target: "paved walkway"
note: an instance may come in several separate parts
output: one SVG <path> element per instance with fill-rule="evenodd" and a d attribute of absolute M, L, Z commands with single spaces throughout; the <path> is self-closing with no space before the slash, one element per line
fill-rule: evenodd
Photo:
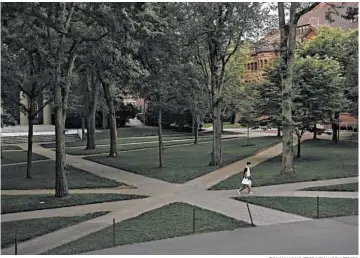
<path fill-rule="evenodd" d="M 310 256 L 313 255 L 351 255 L 355 257 L 358 253 L 358 216 L 339 218 L 314 220 L 242 229 L 193 235 L 137 244 L 128 245 L 85 253 L 85 255 L 191 255 L 270 255 L 284 255 L 293 256 L 301 254 Z M 265 239 L 269 241 L 260 241 Z"/>
<path fill-rule="evenodd" d="M 281 143 L 260 152 L 253 156 L 190 181 L 184 184 L 174 184 L 124 171 L 82 159 L 75 156 L 67 155 L 67 164 L 83 169 L 97 175 L 135 186 L 138 189 L 121 189 L 117 188 L 107 189 L 83 189 L 71 190 L 71 192 L 93 192 L 102 193 L 109 192 L 147 195 L 152 197 L 144 199 L 85 205 L 47 210 L 41 210 L 19 213 L 2 215 L 2 222 L 26 219 L 59 216 L 68 216 L 83 215 L 90 212 L 101 211 L 112 211 L 109 214 L 63 229 L 45 235 L 19 244 L 18 248 L 19 254 L 39 254 L 102 229 L 110 225 L 113 217 L 118 222 L 134 217 L 140 214 L 173 202 L 183 202 L 223 214 L 236 219 L 250 222 L 246 204 L 229 198 L 237 195 L 235 191 L 211 191 L 205 190 L 217 183 L 242 170 L 248 160 L 252 161 L 254 166 L 281 153 Z M 254 223 L 259 226 L 300 221 L 306 221 L 310 219 L 299 216 L 251 204 L 250 208 L 252 212 Z M 321 185 L 330 185 L 335 183 L 331 180 L 319 181 L 254 188 L 255 195 L 284 196 L 294 196 L 295 191 L 307 187 Z M 34 144 L 34 152 L 55 160 L 55 152 Z M 335 192 L 324 194 L 330 197 L 346 196 L 346 198 L 356 198 L 354 193 L 343 193 Z M 13 246 L 2 250 L 2 254 L 13 254 Z M 337 184 L 342 180 L 349 182 L 357 182 L 357 177 L 348 179 L 336 179 Z M 308 196 L 315 196 L 320 192 L 296 192 Z M 23 194 L 33 194 L 35 190 L 28 190 Z M 16 191 L 2 191 L 3 193 L 16 194 Z M 44 190 L 37 193 L 53 193 L 53 191 Z M 312 135 L 305 135 L 304 140 Z"/>

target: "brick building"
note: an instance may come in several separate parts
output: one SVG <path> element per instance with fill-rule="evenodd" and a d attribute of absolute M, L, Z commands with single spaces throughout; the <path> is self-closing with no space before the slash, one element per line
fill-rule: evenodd
<path fill-rule="evenodd" d="M 298 41 L 309 40 L 317 34 L 317 30 L 322 26 L 326 25 L 331 27 L 340 28 L 346 31 L 350 29 L 358 29 L 358 19 L 357 15 L 351 20 L 345 19 L 341 16 L 344 15 L 352 8 L 358 8 L 358 3 L 333 3 L 322 3 L 312 10 L 301 17 L 298 23 L 297 32 L 296 36 Z M 261 40 L 255 44 L 253 46 L 251 50 L 251 57 L 249 62 L 246 66 L 248 72 L 245 77 L 245 81 L 260 80 L 263 78 L 264 69 L 272 63 L 279 55 L 279 48 L 280 34 L 278 29 L 273 29 Z M 332 15 L 333 22 L 331 22 L 326 19 L 326 15 L 330 7 L 329 4 L 333 4 L 340 7 L 343 4 L 343 7 L 338 9 L 340 15 Z"/>

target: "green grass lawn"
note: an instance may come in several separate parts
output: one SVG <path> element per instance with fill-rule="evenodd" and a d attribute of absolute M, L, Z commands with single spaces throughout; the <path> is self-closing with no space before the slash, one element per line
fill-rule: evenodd
<path fill-rule="evenodd" d="M 1 190 L 18 190 L 41 189 L 53 189 L 55 184 L 55 162 L 51 160 L 32 164 L 32 179 L 26 179 L 26 164 L 22 164 L 9 166 L 3 166 L 1 169 Z M 116 181 L 100 177 L 82 170 L 69 166 L 67 167 L 68 174 L 67 176 L 69 189 L 84 188 L 116 187 L 122 185 L 126 185 Z"/>
<path fill-rule="evenodd" d="M 150 141 L 149 139 L 145 140 L 149 143 L 145 143 L 137 142 L 137 144 L 118 145 L 118 150 L 121 151 L 126 151 L 133 150 L 150 148 L 154 148 L 158 147 L 158 143 L 157 138 L 152 138 Z M 94 150 L 86 150 L 82 148 L 68 148 L 66 151 L 67 154 L 76 155 L 82 155 L 101 154 L 109 152 L 110 145 L 106 146 L 100 146 L 98 147 Z M 170 140 L 165 138 L 164 142 L 164 146 L 171 146 L 176 145 L 189 144 L 194 142 L 194 138 L 183 138 L 178 137 L 178 139 L 174 138 L 170 139 Z M 207 142 L 211 141 L 212 137 L 199 137 L 199 142 Z M 170 141 L 172 140 L 177 140 L 175 141 Z"/>
<path fill-rule="evenodd" d="M 224 129 L 233 128 L 243 128 L 243 126 L 242 126 L 238 123 L 232 124 L 229 122 L 225 122 L 223 123 L 223 127 Z M 209 128 L 213 126 L 212 123 L 204 123 L 203 126 L 203 128 Z"/>
<path fill-rule="evenodd" d="M 117 132 L 118 138 L 118 143 L 130 143 L 137 142 L 152 141 L 157 140 L 158 131 L 157 127 L 145 127 L 147 128 L 139 127 L 126 127 L 122 128 L 118 128 Z M 106 145 L 110 144 L 110 137 L 108 129 L 98 129 L 102 132 L 96 132 L 95 136 L 96 140 L 96 144 L 101 145 Z M 192 138 L 191 133 L 181 132 L 170 130 L 163 129 L 164 138 L 169 139 L 175 139 L 183 137 L 187 137 Z M 86 146 L 86 140 L 80 141 L 67 142 L 65 146 L 69 147 Z M 47 143 L 40 145 L 46 148 L 55 148 L 55 143 Z M 131 138 L 133 137 L 139 137 L 137 138 Z"/>
<path fill-rule="evenodd" d="M 0 147 L 2 148 L 0 149 L 5 150 L 21 150 L 21 148 L 17 146 L 13 145 L 5 145 Z"/>
<path fill-rule="evenodd" d="M 285 212 L 299 215 L 304 217 L 315 218 L 317 217 L 317 197 L 264 197 L 248 196 L 246 197 L 237 197 L 234 199 L 246 202 Z M 319 214 L 321 219 L 322 218 L 343 216 L 358 215 L 358 199 L 336 198 L 319 198 Z M 256 224 L 256 221 L 253 222 Z"/>
<path fill-rule="evenodd" d="M 122 169 L 138 174 L 174 183 L 183 183 L 200 176 L 208 173 L 214 171 L 217 167 L 208 166 L 211 156 L 212 144 L 210 142 L 197 145 L 180 146 L 164 149 L 164 168 L 158 168 L 158 153 L 155 149 L 141 150 L 134 152 L 124 152 L 116 158 L 111 158 L 104 156 L 96 156 L 86 157 L 86 159 L 110 166 Z M 264 148 L 279 141 L 279 137 L 262 137 L 251 139 L 251 146 L 244 146 L 246 139 L 239 139 L 223 141 L 223 164 L 226 165 L 245 158 Z"/>
<path fill-rule="evenodd" d="M 260 164 L 252 169 L 253 186 L 257 186 L 272 185 L 288 183 L 320 180 L 358 176 L 358 143 L 341 141 L 338 145 L 328 140 L 308 140 L 302 143 L 302 158 L 295 158 L 295 175 L 280 175 L 281 165 L 281 155 Z M 238 188 L 241 182 L 241 176 L 236 174 L 212 187 L 211 190 L 219 190 L 234 189 Z"/>
<path fill-rule="evenodd" d="M 2 153 L 1 163 L 2 165 L 9 164 L 24 162 L 28 161 L 27 160 L 27 151 L 6 151 Z M 38 160 L 47 160 L 48 158 L 38 154 L 34 153 L 32 155 L 32 159 L 33 161 Z"/>
<path fill-rule="evenodd" d="M 73 206 L 97 203 L 120 201 L 135 199 L 146 198 L 146 196 L 137 195 L 117 194 L 72 194 L 68 197 L 64 198 L 58 198 L 51 195 L 1 195 L 1 214 L 13 213 L 27 211 L 39 210 Z"/>
<path fill-rule="evenodd" d="M 300 190 L 307 191 L 332 191 L 339 192 L 337 191 L 350 192 L 358 192 L 358 183 L 349 183 L 345 184 L 341 184 L 325 186 L 310 187 L 308 188 L 302 189 Z"/>
<path fill-rule="evenodd" d="M 193 210 L 195 207 L 195 233 L 201 233 L 226 230 L 232 230 L 238 228 L 250 227 L 250 225 L 242 221 L 238 221 L 220 214 L 183 203 L 174 203 L 169 205 L 147 212 L 138 216 L 116 224 L 116 246 L 144 242 L 157 240 L 193 234 L 193 221 L 192 223 Z M 72 242 L 48 251 L 45 253 L 50 255 L 59 254 L 63 255 L 78 254 L 95 250 L 108 248 L 112 247 L 112 241 L 113 231 L 112 226 L 96 232 Z"/>
<path fill-rule="evenodd" d="M 3 222 L 1 224 L 1 249 L 6 247 L 14 244 L 15 233 L 18 242 L 23 242 L 55 231 L 70 226 L 104 215 L 109 212 L 98 212 L 94 213 L 90 213 L 83 216 L 65 217 L 55 217 L 32 219 L 22 220 Z"/>

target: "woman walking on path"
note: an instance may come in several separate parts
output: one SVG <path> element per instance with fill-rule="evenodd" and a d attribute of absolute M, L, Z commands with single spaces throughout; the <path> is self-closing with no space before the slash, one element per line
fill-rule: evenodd
<path fill-rule="evenodd" d="M 242 186 L 241 187 L 238 191 L 239 195 L 241 195 L 241 191 L 245 190 L 247 187 L 248 191 L 248 195 L 253 195 L 252 191 L 251 190 L 252 181 L 251 176 L 250 168 L 251 162 L 247 162 L 247 164 L 244 170 L 242 182 Z"/>

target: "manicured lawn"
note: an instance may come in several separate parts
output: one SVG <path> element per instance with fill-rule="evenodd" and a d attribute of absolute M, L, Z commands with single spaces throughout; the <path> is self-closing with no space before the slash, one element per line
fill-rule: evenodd
<path fill-rule="evenodd" d="M 118 145 L 118 150 L 121 151 L 135 150 L 139 149 L 154 148 L 158 147 L 158 143 L 157 138 L 152 138 L 151 140 L 147 139 L 147 143 L 144 143 L 138 142 L 135 144 L 126 144 Z M 109 147 L 110 145 L 106 146 L 100 146 L 98 147 L 94 150 L 86 150 L 82 148 L 68 148 L 66 151 L 67 154 L 76 155 L 83 155 L 100 154 L 109 152 Z M 186 144 L 193 143 L 195 139 L 191 138 L 182 138 L 178 137 L 178 139 L 171 138 L 173 139 L 171 140 L 177 140 L 175 141 L 171 141 L 165 138 L 164 145 L 165 146 L 169 146 Z M 200 137 L 198 142 L 206 142 L 211 141 L 212 137 Z"/>
<path fill-rule="evenodd" d="M 39 210 L 73 206 L 80 205 L 108 202 L 128 200 L 135 199 L 146 198 L 146 196 L 136 195 L 118 194 L 109 194 L 72 194 L 68 197 L 64 198 L 58 198 L 51 195 L 1 195 L 1 214 L 12 213 L 27 211 Z"/>
<path fill-rule="evenodd" d="M 3 166 L 1 169 L 1 190 L 8 190 L 49 189 L 53 189 L 55 184 L 55 162 L 50 160 L 42 162 L 33 163 L 32 168 L 32 179 L 26 179 L 26 164 L 22 164 L 9 166 Z M 68 165 L 67 172 L 68 185 L 70 189 L 83 188 L 117 187 L 124 184 L 105 178 L 100 177 L 82 170 L 69 166 Z"/>
<path fill-rule="evenodd" d="M 253 186 L 257 186 L 272 185 L 288 183 L 320 180 L 358 176 L 358 144 L 354 142 L 347 142 L 343 141 L 338 144 L 334 144 L 328 140 L 307 140 L 301 144 L 302 152 L 302 157 L 298 159 L 295 159 L 295 175 L 280 175 L 281 165 L 281 155 L 262 163 L 252 169 Z M 229 178 L 212 187 L 211 190 L 216 190 L 235 189 L 239 187 L 241 180 L 241 176 L 237 174 Z"/>
<path fill-rule="evenodd" d="M 290 213 L 299 215 L 304 217 L 315 218 L 317 217 L 317 197 L 262 197 L 248 196 L 246 197 L 236 197 L 235 200 L 243 201 L 257 205 Z M 336 198 L 319 198 L 319 212 L 320 218 L 333 217 L 343 216 L 358 215 L 358 199 Z M 256 224 L 256 221 L 253 222 Z"/>
<path fill-rule="evenodd" d="M 13 145 L 5 145 L 0 147 L 2 148 L 0 149 L 5 150 L 21 150 L 21 148 L 17 146 Z"/>
<path fill-rule="evenodd" d="M 16 233 L 17 242 L 22 242 L 28 240 L 53 232 L 62 228 L 68 227 L 91 219 L 104 215 L 109 212 L 97 212 L 93 213 L 87 214 L 83 216 L 65 217 L 56 217 L 33 219 L 21 220 L 5 222 L 1 222 L 1 248 L 3 248 L 14 244 L 14 238 Z"/>
<path fill-rule="evenodd" d="M 137 142 L 152 141 L 157 140 L 158 131 L 157 127 L 149 127 L 145 128 L 141 127 L 127 127 L 123 128 L 118 128 L 118 143 L 128 143 Z M 100 129 L 101 132 L 96 132 L 95 136 L 96 140 L 96 144 L 101 145 L 106 144 L 110 144 L 109 133 L 109 129 Z M 163 132 L 164 138 L 171 139 L 176 139 L 180 137 L 187 137 L 192 138 L 191 133 L 173 131 L 164 129 Z M 65 143 L 67 147 L 86 146 L 86 140 L 82 141 L 80 140 L 72 142 Z M 42 145 L 43 147 L 48 148 L 55 148 L 55 143 L 47 143 Z M 139 137 L 137 138 L 131 138 L 133 137 Z"/>
<path fill-rule="evenodd" d="M 243 128 L 243 126 L 242 126 L 238 123 L 232 124 L 229 122 L 224 122 L 223 127 L 224 129 L 231 128 Z M 203 128 L 209 128 L 213 126 L 212 123 L 204 123 L 203 126 Z"/>
<path fill-rule="evenodd" d="M 347 184 L 342 184 L 325 186 L 311 187 L 303 189 L 301 190 L 306 191 L 334 191 L 353 192 L 358 192 L 358 183 L 349 183 Z"/>
<path fill-rule="evenodd" d="M 116 158 L 111 158 L 104 156 L 96 156 L 86 157 L 86 159 L 110 166 L 122 169 L 138 174 L 174 183 L 183 183 L 200 176 L 208 173 L 214 171 L 217 167 L 207 166 L 211 158 L 212 142 L 195 145 L 185 145 L 164 149 L 164 168 L 158 168 L 158 153 L 155 149 L 141 150 L 134 152 L 124 152 Z M 250 156 L 256 152 L 278 142 L 280 138 L 274 137 L 262 137 L 251 139 L 252 146 L 244 146 L 247 139 L 223 140 L 223 165 L 227 165 Z"/>
<path fill-rule="evenodd" d="M 226 230 L 232 230 L 238 228 L 250 227 L 250 225 L 242 221 L 238 221 L 220 214 L 183 203 L 174 203 L 155 210 L 150 211 L 128 220 L 116 224 L 116 246 L 144 242 L 157 240 L 193 234 L 193 221 L 192 223 L 193 210 L 195 207 L 195 233 L 201 233 Z M 108 248 L 112 247 L 112 240 L 113 232 L 111 226 L 100 231 L 89 235 L 77 240 L 46 252 L 45 254 L 61 254 L 63 255 L 78 254 L 95 250 Z"/>
<path fill-rule="evenodd" d="M 1 162 L 2 165 L 9 164 L 24 162 L 28 161 L 27 160 L 27 151 L 5 151 L 4 153 L 3 151 Z M 32 155 L 32 159 L 33 161 L 38 160 L 47 160 L 48 158 L 38 154 L 34 153 Z"/>

